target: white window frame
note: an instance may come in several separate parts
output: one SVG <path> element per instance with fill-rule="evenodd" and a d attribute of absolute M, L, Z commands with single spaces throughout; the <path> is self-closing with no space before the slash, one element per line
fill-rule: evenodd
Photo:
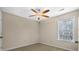
<path fill-rule="evenodd" d="M 58 20 L 58 40 L 66 41 L 70 42 L 74 42 L 75 41 L 74 38 L 74 34 L 75 22 L 75 16 L 71 16 L 73 17 L 69 17 L 62 19 Z M 67 20 L 71 19 L 72 19 L 73 23 L 73 30 L 72 28 L 73 34 L 73 39 L 72 40 L 68 40 L 60 39 L 59 32 L 59 22 L 62 21 Z"/>

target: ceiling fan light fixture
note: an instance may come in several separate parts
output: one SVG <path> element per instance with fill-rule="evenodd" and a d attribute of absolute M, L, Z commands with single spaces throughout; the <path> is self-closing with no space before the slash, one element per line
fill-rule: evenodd
<path fill-rule="evenodd" d="M 42 12 L 44 14 L 50 11 L 49 9 Z"/>
<path fill-rule="evenodd" d="M 29 16 L 32 17 L 36 16 L 39 21 L 41 17 L 48 18 L 49 18 L 49 16 L 45 14 L 47 13 L 51 10 L 48 9 L 41 11 L 41 9 L 37 8 L 39 9 L 32 9 L 30 10 L 34 12 L 34 14 Z"/>

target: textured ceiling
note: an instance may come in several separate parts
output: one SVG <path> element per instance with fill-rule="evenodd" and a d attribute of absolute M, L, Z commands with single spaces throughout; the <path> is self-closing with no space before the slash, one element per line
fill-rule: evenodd
<path fill-rule="evenodd" d="M 28 16 L 33 14 L 33 12 L 31 10 L 32 7 L 3 7 L 2 10 L 3 11 L 16 15 L 23 17 L 28 18 L 32 20 L 37 20 L 37 17 L 30 17 Z M 48 16 L 52 17 L 64 14 L 65 13 L 73 11 L 79 8 L 75 7 L 34 7 L 36 8 L 40 8 L 42 10 L 49 9 L 51 11 L 45 14 L 49 15 Z M 47 19 L 45 17 L 41 17 L 41 19 Z M 63 9 L 65 10 L 62 10 Z"/>

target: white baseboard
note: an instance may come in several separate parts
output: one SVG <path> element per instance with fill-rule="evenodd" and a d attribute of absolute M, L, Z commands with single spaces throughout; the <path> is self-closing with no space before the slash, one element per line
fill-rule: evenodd
<path fill-rule="evenodd" d="M 2 49 L 1 51 L 7 51 L 18 48 L 31 45 L 33 44 L 37 44 L 39 42 L 34 42 L 36 43 L 31 43 L 27 45 L 26 43 L 26 45 L 22 45 L 15 47 L 10 48 L 6 49 Z M 41 44 L 45 44 L 45 45 L 57 47 L 63 49 L 70 51 L 74 51 L 75 50 L 64 48 L 63 48 L 56 46 L 45 43 L 40 42 Z"/>
<path fill-rule="evenodd" d="M 63 49 L 70 51 L 74 51 L 74 50 L 63 48 L 56 46 L 45 43 L 40 42 L 42 43 L 40 44 L 44 44 L 50 46 L 57 47 Z"/>
<path fill-rule="evenodd" d="M 34 44 L 36 44 L 36 41 L 35 43 L 31 43 L 24 45 L 22 45 L 18 46 L 5 49 L 2 49 L 2 51 L 7 51 L 18 48 L 31 45 Z"/>

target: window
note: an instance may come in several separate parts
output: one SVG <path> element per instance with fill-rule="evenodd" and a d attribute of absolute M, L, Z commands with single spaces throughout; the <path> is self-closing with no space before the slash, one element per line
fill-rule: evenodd
<path fill-rule="evenodd" d="M 58 23 L 58 40 L 73 41 L 74 37 L 74 21 L 75 17 L 70 17 L 68 18 L 59 20 Z"/>

